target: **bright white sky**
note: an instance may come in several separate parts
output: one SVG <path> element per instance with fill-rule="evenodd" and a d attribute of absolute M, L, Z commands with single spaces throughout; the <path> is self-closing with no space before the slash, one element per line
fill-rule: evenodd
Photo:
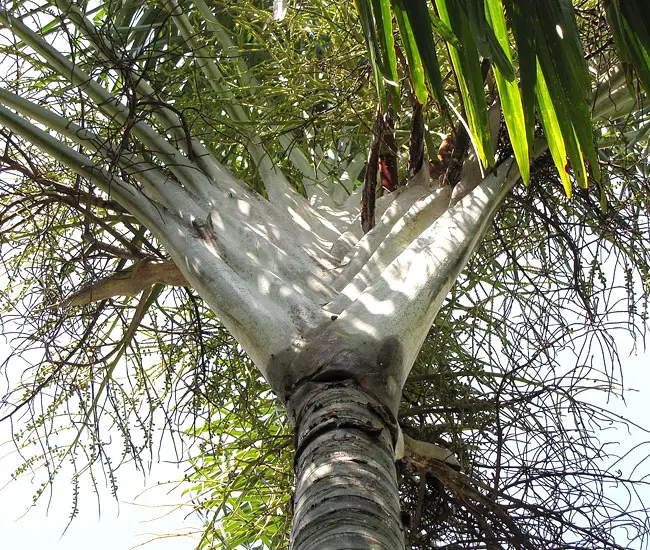
<path fill-rule="evenodd" d="M 183 471 L 172 464 L 154 463 L 145 483 L 143 475 L 126 466 L 118 471 L 119 504 L 105 486 L 101 498 L 101 516 L 98 511 L 97 500 L 88 483 L 82 483 L 79 496 L 80 510 L 65 534 L 63 533 L 72 509 L 72 487 L 68 482 L 70 476 L 65 471 L 55 483 L 54 495 L 48 509 L 46 497 L 34 508 L 29 510 L 32 497 L 42 479 L 25 477 L 4 486 L 11 473 L 22 461 L 14 454 L 6 455 L 14 449 L 11 442 L 6 443 L 10 435 L 7 423 L 1 423 L 0 428 L 0 498 L 0 546 L 4 549 L 37 550 L 126 550 L 137 547 L 149 550 L 193 550 L 197 541 L 196 537 L 180 536 L 200 530 L 200 522 L 196 516 L 186 517 L 189 512 L 187 497 L 182 496 L 182 489 L 173 489 L 179 484 L 169 482 L 183 478 Z M 174 455 L 170 449 L 170 459 Z"/>

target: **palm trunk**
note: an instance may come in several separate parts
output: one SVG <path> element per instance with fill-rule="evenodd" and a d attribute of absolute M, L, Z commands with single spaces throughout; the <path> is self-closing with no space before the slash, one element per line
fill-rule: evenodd
<path fill-rule="evenodd" d="M 394 456 L 394 422 L 387 406 L 349 382 L 308 383 L 294 394 L 290 402 L 290 411 L 293 415 L 296 427 L 296 483 L 292 540 L 292 550 L 335 550 L 354 549 L 404 550 L 404 543 Z"/>

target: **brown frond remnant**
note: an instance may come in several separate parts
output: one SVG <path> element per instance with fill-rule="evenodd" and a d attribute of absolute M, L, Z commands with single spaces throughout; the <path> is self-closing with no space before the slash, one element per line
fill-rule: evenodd
<path fill-rule="evenodd" d="M 397 144 L 394 132 L 394 124 L 392 110 L 389 108 L 388 112 L 384 115 L 383 120 L 384 124 L 383 131 L 383 137 L 381 151 L 379 158 L 379 169 L 382 191 L 393 192 L 397 188 L 398 182 L 398 173 Z"/>
<path fill-rule="evenodd" d="M 360 209 L 361 222 L 364 233 L 369 231 L 375 226 L 375 205 L 377 181 L 377 174 L 379 163 L 379 154 L 381 146 L 383 134 L 384 122 L 381 112 L 381 107 L 378 108 L 369 150 L 367 165 L 364 177 L 364 184 Z"/>
<path fill-rule="evenodd" d="M 412 178 L 418 173 L 424 162 L 424 134 L 425 128 L 422 110 L 422 106 L 414 95 L 413 98 L 413 116 L 410 136 L 409 153 L 408 179 Z"/>

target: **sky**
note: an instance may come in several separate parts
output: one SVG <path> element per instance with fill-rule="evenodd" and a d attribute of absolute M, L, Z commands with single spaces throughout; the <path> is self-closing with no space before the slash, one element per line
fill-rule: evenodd
<path fill-rule="evenodd" d="M 180 536 L 189 533 L 196 533 L 201 525 L 197 517 L 189 515 L 188 497 L 181 494 L 186 485 L 179 485 L 178 480 L 183 478 L 183 470 L 173 464 L 162 462 L 153 463 L 146 480 L 141 473 L 128 466 L 118 470 L 118 501 L 104 484 L 100 495 L 101 513 L 98 509 L 97 500 L 90 488 L 87 476 L 82 483 L 79 498 L 79 513 L 65 532 L 72 508 L 72 489 L 69 472 L 64 471 L 55 482 L 53 495 L 48 507 L 47 496 L 31 509 L 32 497 L 42 479 L 32 475 L 7 483 L 10 475 L 21 462 L 13 451 L 8 423 L 0 423 L 0 516 L 0 545 L 3 549 L 94 550 L 127 550 L 133 548 L 152 550 L 185 550 L 194 548 L 197 540 L 196 536 Z M 170 449 L 166 451 L 172 457 L 174 452 Z M 165 447 L 160 456 L 165 457 Z"/>

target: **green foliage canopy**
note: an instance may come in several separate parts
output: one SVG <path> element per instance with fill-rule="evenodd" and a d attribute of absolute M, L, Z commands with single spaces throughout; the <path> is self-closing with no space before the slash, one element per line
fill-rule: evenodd
<path fill-rule="evenodd" d="M 344 175 L 366 155 L 377 102 L 396 111 L 395 135 L 405 157 L 412 125 L 411 94 L 424 104 L 430 158 L 444 136 L 456 131 L 456 112 L 464 118 L 485 168 L 514 153 L 528 185 L 515 188 L 437 318 L 403 395 L 402 420 L 406 433 L 450 448 L 459 458 L 466 481 L 402 467 L 403 506 L 410 515 L 413 548 L 430 548 L 434 540 L 457 546 L 521 539 L 520 547 L 623 547 L 613 533 L 624 524 L 636 540 L 647 540 L 645 517 L 605 498 L 601 488 L 611 480 L 632 488 L 631 479 L 612 476 L 606 466 L 615 460 L 597 438 L 602 427 L 621 420 L 588 400 L 587 390 L 621 391 L 615 330 L 644 335 L 649 285 L 647 112 L 641 86 L 648 90 L 648 15 L 633 2 L 576 2 L 576 19 L 563 1 L 540 3 L 533 14 L 516 2 L 362 2 L 296 2 L 282 23 L 272 20 L 270 2 L 203 3 L 112 1 L 89 5 L 58 2 L 6 5 L 0 12 L 5 32 L 24 22 L 126 106 L 126 116 L 112 116 L 89 98 L 89 91 L 20 36 L 2 32 L 3 89 L 38 105 L 111 143 L 111 154 L 89 151 L 60 129 L 50 133 L 129 182 L 133 177 L 115 159 L 133 152 L 155 164 L 162 153 L 136 138 L 135 124 L 148 121 L 180 149 L 194 137 L 251 187 L 266 193 L 247 145 L 254 135 L 302 194 L 306 183 Z M 37 442 L 41 451 L 27 457 L 21 472 L 41 463 L 50 482 L 66 461 L 80 474 L 104 468 L 115 489 L 115 469 L 153 452 L 162 431 L 194 445 L 191 476 L 206 520 L 204 547 L 281 547 L 286 542 L 290 504 L 290 432 L 260 377 L 219 322 L 191 288 L 155 285 L 136 297 L 115 296 L 69 308 L 64 302 L 80 288 L 134 268 L 139 262 L 166 261 L 166 250 L 135 216 L 88 179 L 72 173 L 8 127 L 0 129 L 2 264 L 8 285 L 2 296 L 4 332 L 13 342 L 1 415 L 23 422 L 14 439 L 21 449 Z M 488 106 L 499 96 L 504 118 L 497 136 L 490 135 Z M 168 133 L 157 118 L 163 106 L 178 115 L 183 127 Z M 534 137 L 545 138 L 551 153 L 532 159 Z M 621 88 L 639 102 L 631 114 L 622 109 Z M 102 437 L 107 428 L 121 435 L 119 446 Z M 580 518 L 593 514 L 600 518 L 585 529 Z M 310 179 L 300 170 L 302 157 L 310 162 Z M 608 88 L 592 95 L 597 82 Z"/>

